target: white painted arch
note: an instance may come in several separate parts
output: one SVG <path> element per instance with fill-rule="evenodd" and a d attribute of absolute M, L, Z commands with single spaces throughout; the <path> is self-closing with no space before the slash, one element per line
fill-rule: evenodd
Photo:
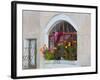
<path fill-rule="evenodd" d="M 74 22 L 76 21 L 74 21 L 68 16 L 64 14 L 59 14 L 54 16 L 53 16 L 46 26 L 45 29 L 45 43 L 48 47 L 48 37 L 49 33 L 52 29 L 58 22 L 62 20 L 67 22 L 71 24 L 76 30 L 77 31 L 78 31 L 78 27 L 76 23 Z"/>

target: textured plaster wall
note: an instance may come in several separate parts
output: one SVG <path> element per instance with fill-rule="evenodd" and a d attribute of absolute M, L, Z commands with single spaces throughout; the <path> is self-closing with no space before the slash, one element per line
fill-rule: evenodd
<path fill-rule="evenodd" d="M 46 29 L 47 24 L 49 24 L 50 20 L 56 15 L 61 14 L 65 14 L 63 15 L 69 16 L 70 19 L 74 21 L 74 24 L 75 22 L 78 28 L 77 33 L 78 39 L 77 37 L 78 43 L 77 58 L 78 58 L 77 63 L 78 65 L 82 66 L 86 66 L 90 65 L 91 58 L 90 57 L 91 54 L 90 49 L 91 43 L 90 45 L 91 41 L 90 43 L 91 34 L 90 36 L 91 24 L 90 26 L 91 22 L 90 24 L 91 21 L 90 14 L 74 13 L 65 13 L 57 12 L 59 13 L 55 12 L 44 12 L 28 11 L 23 11 L 23 40 L 29 38 L 36 38 L 37 40 L 37 66 L 40 67 L 44 67 L 45 65 L 45 63 L 43 62 L 45 62 L 39 51 L 40 51 L 40 48 L 45 44 L 45 40 L 44 36 L 45 34 L 44 30 Z"/>
<path fill-rule="evenodd" d="M 28 11 L 23 11 L 23 24 L 22 22 L 23 26 L 22 24 L 23 28 L 23 41 L 26 39 L 31 39 L 29 38 L 33 39 L 37 39 L 37 57 L 36 59 L 37 63 L 36 61 L 37 65 L 37 69 L 40 65 L 40 59 L 39 48 L 40 44 L 39 46 L 40 36 L 40 14 L 38 12 Z M 23 55 L 25 55 L 24 52 Z M 24 45 L 23 44 L 23 46 L 24 46 Z"/>

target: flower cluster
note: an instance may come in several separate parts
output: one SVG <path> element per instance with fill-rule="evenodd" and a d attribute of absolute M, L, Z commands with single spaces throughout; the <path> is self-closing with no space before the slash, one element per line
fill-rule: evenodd
<path fill-rule="evenodd" d="M 74 57 L 76 56 L 75 54 L 76 54 L 76 46 L 72 46 L 72 43 L 71 42 L 66 42 L 66 41 L 58 43 L 55 47 L 52 48 L 47 48 L 46 44 L 44 44 L 44 46 L 42 48 L 40 48 L 40 51 L 46 60 L 57 60 L 57 59 L 61 59 L 61 56 L 62 58 L 67 59 L 67 60 L 70 59 L 71 60 L 71 59 L 75 59 L 73 58 Z M 76 41 L 73 41 L 73 43 L 75 43 L 76 44 Z M 71 56 L 71 57 L 70 56 Z M 70 57 L 70 58 L 69 57 Z M 75 58 L 76 59 L 76 58 Z"/>

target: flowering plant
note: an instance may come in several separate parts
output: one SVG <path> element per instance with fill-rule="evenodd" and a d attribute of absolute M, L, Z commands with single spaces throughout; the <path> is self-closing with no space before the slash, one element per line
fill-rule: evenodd
<path fill-rule="evenodd" d="M 55 47 L 51 49 L 46 47 L 48 46 L 44 45 L 40 50 L 43 55 L 43 57 L 47 60 L 62 60 L 60 59 L 69 60 L 76 60 L 77 58 L 76 57 L 76 53 L 77 49 L 76 46 L 71 46 L 71 45 L 70 41 L 67 45 L 62 44 L 64 43 L 60 43 Z M 74 42 L 75 42 L 75 41 L 74 40 Z"/>
<path fill-rule="evenodd" d="M 54 56 L 55 52 L 54 54 L 54 49 L 50 49 L 45 46 L 47 45 L 44 45 L 40 50 L 46 60 L 54 60 L 55 59 Z"/>

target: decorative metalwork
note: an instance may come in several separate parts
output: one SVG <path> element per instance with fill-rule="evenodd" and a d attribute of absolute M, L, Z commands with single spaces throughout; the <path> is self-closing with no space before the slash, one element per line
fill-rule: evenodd
<path fill-rule="evenodd" d="M 36 68 L 36 39 L 27 39 L 25 40 L 24 41 L 23 51 L 22 60 L 22 68 L 25 69 L 32 69 Z"/>

